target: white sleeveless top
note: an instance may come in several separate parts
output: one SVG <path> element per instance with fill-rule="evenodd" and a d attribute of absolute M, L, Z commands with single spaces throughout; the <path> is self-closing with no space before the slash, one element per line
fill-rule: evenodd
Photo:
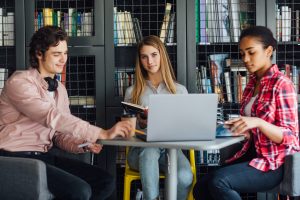
<path fill-rule="evenodd" d="M 256 96 L 254 98 L 253 96 L 245 107 L 244 113 L 245 111 L 245 116 L 251 116 L 251 109 L 254 102 L 256 98 Z"/>

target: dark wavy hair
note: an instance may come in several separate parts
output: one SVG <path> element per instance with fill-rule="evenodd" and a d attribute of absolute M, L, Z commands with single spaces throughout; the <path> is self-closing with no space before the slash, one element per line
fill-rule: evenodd
<path fill-rule="evenodd" d="M 29 52 L 30 60 L 30 66 L 37 69 L 38 67 L 38 60 L 36 56 L 39 53 L 41 53 L 43 57 L 45 53 L 50 47 L 55 46 L 57 46 L 60 41 L 67 41 L 68 39 L 67 33 L 59 27 L 55 26 L 45 26 L 41 28 L 32 36 L 30 43 L 30 48 Z"/>
<path fill-rule="evenodd" d="M 248 36 L 257 38 L 259 42 L 261 42 L 264 48 L 265 49 L 272 45 L 273 49 L 273 53 L 277 48 L 277 42 L 273 35 L 272 31 L 268 28 L 263 26 L 254 26 L 243 30 L 241 33 L 239 40 L 240 42 L 244 37 L 248 37 Z"/>

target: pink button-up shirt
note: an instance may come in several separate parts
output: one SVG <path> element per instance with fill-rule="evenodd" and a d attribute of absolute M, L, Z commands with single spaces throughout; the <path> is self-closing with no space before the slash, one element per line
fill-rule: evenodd
<path fill-rule="evenodd" d="M 70 113 L 68 96 L 65 87 L 59 82 L 58 87 L 53 98 L 47 90 L 47 83 L 35 68 L 27 70 L 15 72 L 6 82 L 0 97 L 0 148 L 9 151 L 35 151 L 46 152 L 52 147 L 53 142 L 59 147 L 69 152 L 78 153 L 83 151 L 82 148 L 78 148 L 77 145 L 86 141 L 95 142 L 97 139 L 101 129 L 88 123 L 74 116 Z"/>

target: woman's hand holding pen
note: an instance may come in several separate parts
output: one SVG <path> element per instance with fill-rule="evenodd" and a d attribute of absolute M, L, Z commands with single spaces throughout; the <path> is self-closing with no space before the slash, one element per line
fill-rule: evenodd
<path fill-rule="evenodd" d="M 251 136 L 250 135 L 249 131 L 250 129 L 258 127 L 259 122 L 259 118 L 255 117 L 238 117 L 240 118 L 235 118 L 224 122 L 225 126 L 224 127 L 229 129 L 233 134 L 235 136 L 243 135 L 247 138 Z"/>

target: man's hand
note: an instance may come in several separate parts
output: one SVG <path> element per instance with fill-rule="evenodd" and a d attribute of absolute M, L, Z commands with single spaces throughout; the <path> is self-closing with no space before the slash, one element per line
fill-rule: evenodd
<path fill-rule="evenodd" d="M 89 146 L 84 147 L 85 151 L 89 151 L 93 153 L 99 154 L 102 149 L 102 145 L 96 143 L 92 143 L 88 145 Z"/>
<path fill-rule="evenodd" d="M 131 123 L 128 121 L 121 121 L 117 123 L 110 129 L 106 130 L 102 130 L 99 135 L 98 139 L 112 139 L 118 136 L 125 137 L 125 138 L 129 138 L 130 136 L 130 132 L 133 128 Z"/>

